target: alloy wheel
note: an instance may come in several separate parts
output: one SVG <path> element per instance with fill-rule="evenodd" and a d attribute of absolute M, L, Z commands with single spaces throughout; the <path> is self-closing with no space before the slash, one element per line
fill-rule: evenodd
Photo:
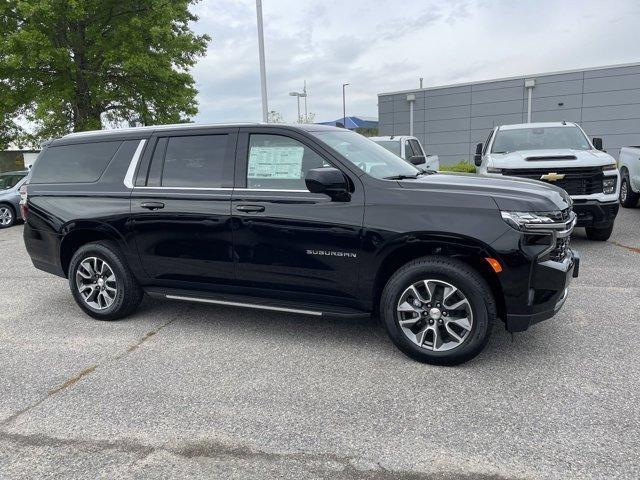
<path fill-rule="evenodd" d="M 7 226 L 11 224 L 13 220 L 13 214 L 12 210 L 8 207 L 0 207 L 0 224 L 3 226 Z"/>
<path fill-rule="evenodd" d="M 76 283 L 78 291 L 86 304 L 92 308 L 98 310 L 103 310 L 111 306 L 115 300 L 117 293 L 117 284 L 115 274 L 109 264 L 103 260 L 97 257 L 88 257 L 80 262 L 76 270 Z"/>
<path fill-rule="evenodd" d="M 625 177 L 622 182 L 620 192 L 620 199 L 623 203 L 627 201 L 628 191 L 628 183 Z"/>
<path fill-rule="evenodd" d="M 397 320 L 403 332 L 408 339 L 420 347 L 432 351 L 447 351 L 459 347 L 469 338 L 473 324 L 473 312 L 469 301 L 462 291 L 453 285 L 441 280 L 430 279 L 419 281 L 406 288 L 400 297 L 397 307 Z"/>

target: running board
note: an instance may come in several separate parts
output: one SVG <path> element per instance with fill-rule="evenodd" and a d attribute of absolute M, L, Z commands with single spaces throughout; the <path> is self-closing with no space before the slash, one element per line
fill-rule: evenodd
<path fill-rule="evenodd" d="M 153 297 L 166 299 L 227 306 L 299 314 L 313 316 L 344 317 L 366 317 L 371 314 L 351 308 L 331 305 L 310 304 L 305 305 L 309 308 L 302 308 L 296 303 L 282 300 L 224 294 L 214 294 L 205 292 L 155 288 L 146 288 L 144 292 Z"/>

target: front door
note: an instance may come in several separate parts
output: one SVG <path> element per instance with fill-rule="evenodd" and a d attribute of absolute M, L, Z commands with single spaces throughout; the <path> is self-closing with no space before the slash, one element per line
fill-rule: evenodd
<path fill-rule="evenodd" d="M 236 161 L 236 183 L 232 203 L 232 213 L 234 220 L 234 248 L 236 256 L 238 281 L 247 286 L 292 293 L 294 299 L 299 300 L 295 293 L 303 292 L 311 296 L 336 296 L 349 298 L 355 296 L 358 277 L 364 204 L 364 197 L 361 184 L 357 177 L 350 178 L 353 188 L 349 201 L 333 201 L 328 195 L 311 193 L 306 188 L 304 177 L 309 169 L 338 165 L 321 146 L 301 134 L 287 130 L 269 129 L 252 130 L 248 128 L 241 130 L 238 142 L 238 157 Z"/>
<path fill-rule="evenodd" d="M 220 129 L 211 128 L 166 131 L 150 140 L 151 153 L 145 153 L 148 161 L 143 160 L 131 198 L 131 206 L 134 235 L 142 265 L 149 278 L 157 285 L 174 285 L 178 282 L 184 282 L 186 287 L 207 289 L 217 284 L 233 283 L 235 275 L 232 247 L 231 200 L 237 129 Z"/>

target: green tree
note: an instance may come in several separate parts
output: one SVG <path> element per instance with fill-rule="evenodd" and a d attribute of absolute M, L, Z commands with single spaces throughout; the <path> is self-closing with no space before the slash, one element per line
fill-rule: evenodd
<path fill-rule="evenodd" d="M 198 57 L 204 54 L 210 37 L 192 32 L 189 23 L 198 20 L 188 9 L 195 0 L 0 0 L 0 144 L 30 138 L 32 142 L 70 132 L 101 128 L 105 124 L 157 124 L 187 121 L 197 110 L 195 83 L 189 71 Z M 32 136 L 26 136 L 19 123 L 32 125 Z"/>

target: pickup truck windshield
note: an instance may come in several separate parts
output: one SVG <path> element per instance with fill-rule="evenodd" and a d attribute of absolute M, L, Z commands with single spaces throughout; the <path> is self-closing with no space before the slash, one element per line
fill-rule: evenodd
<path fill-rule="evenodd" d="M 381 179 L 392 177 L 414 177 L 421 174 L 420 170 L 378 144 L 357 133 L 349 131 L 321 131 L 311 133 L 324 143 L 338 152 L 357 167 L 368 174 L 376 178 Z"/>
<path fill-rule="evenodd" d="M 401 148 L 400 142 L 396 141 L 384 141 L 376 140 L 375 142 L 396 155 L 401 157 Z"/>
<path fill-rule="evenodd" d="M 491 151 L 493 153 L 507 153 L 515 151 L 550 149 L 559 149 L 590 150 L 591 146 L 588 140 L 578 127 L 557 127 L 529 128 L 506 130 L 498 130 Z"/>

